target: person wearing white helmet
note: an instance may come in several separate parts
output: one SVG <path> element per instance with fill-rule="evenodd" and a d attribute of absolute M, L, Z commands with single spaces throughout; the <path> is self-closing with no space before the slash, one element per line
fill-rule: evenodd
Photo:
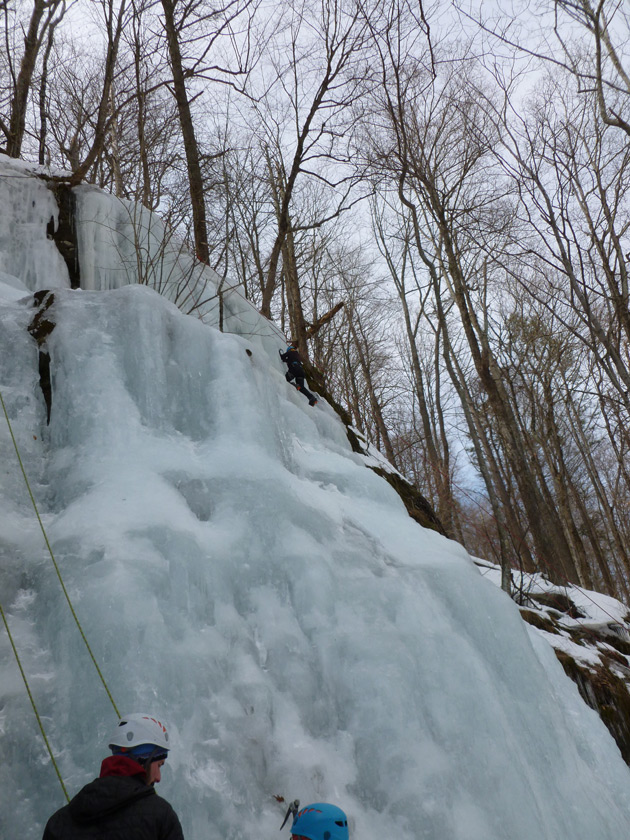
<path fill-rule="evenodd" d="M 42 840 L 183 840 L 183 833 L 178 817 L 169 803 L 157 795 L 153 786 L 161 780 L 161 770 L 170 749 L 168 731 L 161 721 L 149 715 L 137 713 L 121 717 L 108 744 L 113 754 L 102 762 L 100 776 L 82 789 L 69 803 L 49 818 Z"/>

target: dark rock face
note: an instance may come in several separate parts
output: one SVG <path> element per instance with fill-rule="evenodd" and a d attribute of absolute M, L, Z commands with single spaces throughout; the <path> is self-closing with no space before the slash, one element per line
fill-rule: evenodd
<path fill-rule="evenodd" d="M 52 404 L 52 387 L 50 369 L 50 356 L 46 348 L 46 341 L 56 326 L 51 309 L 54 303 L 55 298 L 53 293 L 47 290 L 40 290 L 34 294 L 34 299 L 37 310 L 28 327 L 29 332 L 37 342 L 39 350 L 39 360 L 38 360 L 40 383 L 47 410 L 47 425 L 50 421 Z"/>
<path fill-rule="evenodd" d="M 75 218 L 76 200 L 70 185 L 64 181 L 45 179 L 49 190 L 53 193 L 59 210 L 57 226 L 52 217 L 47 225 L 46 236 L 53 240 L 67 267 L 72 290 L 80 288 L 79 258 Z M 55 328 L 55 322 L 52 310 L 55 299 L 53 292 L 43 289 L 34 293 L 34 300 L 37 310 L 28 327 L 28 331 L 36 341 L 39 349 L 38 363 L 40 383 L 46 406 L 47 424 L 50 423 L 52 404 L 52 386 L 50 365 L 51 359 L 46 347 L 47 339 Z"/>
<path fill-rule="evenodd" d="M 547 637 L 566 673 L 575 682 L 582 699 L 598 713 L 616 742 L 623 758 L 630 766 L 630 614 L 622 624 L 614 621 L 608 623 L 583 621 L 584 613 L 571 599 L 568 594 L 559 592 L 548 595 L 537 594 L 531 598 L 539 605 L 538 609 L 520 608 L 523 619 L 538 629 L 552 635 Z M 583 647 L 588 655 L 581 659 L 577 653 L 574 657 L 562 646 L 561 638 L 573 645 L 576 651 Z M 554 637 L 558 637 L 558 647 L 555 646 Z M 565 616 L 574 621 L 567 623 Z"/>
<path fill-rule="evenodd" d="M 59 211 L 58 224 L 56 229 L 52 218 L 48 225 L 47 236 L 53 239 L 67 267 L 72 290 L 80 287 L 80 272 L 78 246 L 77 242 L 75 216 L 76 200 L 72 188 L 65 182 L 49 182 L 48 187 L 54 195 Z"/>
<path fill-rule="evenodd" d="M 396 473 L 391 473 L 377 467 L 370 467 L 375 473 L 385 479 L 396 491 L 400 496 L 410 516 L 421 525 L 445 536 L 447 535 L 438 517 L 429 503 L 416 487 L 408 482 L 400 475 Z"/>
<path fill-rule="evenodd" d="M 582 697 L 589 706 L 597 711 L 616 742 L 625 761 L 630 765 L 630 695 L 627 682 L 615 673 L 609 665 L 603 664 L 592 669 L 586 669 L 565 653 L 556 650 L 557 656 L 567 674 L 575 682 Z"/>

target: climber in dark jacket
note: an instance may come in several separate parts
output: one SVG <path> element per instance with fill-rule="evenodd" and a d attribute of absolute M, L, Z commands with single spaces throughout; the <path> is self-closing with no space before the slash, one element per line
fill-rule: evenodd
<path fill-rule="evenodd" d="M 305 374 L 299 354 L 294 343 L 289 343 L 284 353 L 280 353 L 281 360 L 286 363 L 288 367 L 288 371 L 285 375 L 286 381 L 291 382 L 295 378 L 295 387 L 307 397 L 309 401 L 309 405 L 313 406 L 317 403 L 317 399 L 305 386 Z"/>
<path fill-rule="evenodd" d="M 69 803 L 49 818 L 42 840 L 184 840 L 179 819 L 170 804 L 155 792 L 154 786 L 161 778 L 160 769 L 169 753 L 168 733 L 161 722 L 147 715 L 133 714 L 121 719 L 109 744 L 113 754 L 102 762 L 100 777 L 85 786 Z"/>

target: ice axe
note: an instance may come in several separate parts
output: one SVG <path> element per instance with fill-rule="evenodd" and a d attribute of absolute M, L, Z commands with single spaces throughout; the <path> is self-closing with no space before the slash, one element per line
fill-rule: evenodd
<path fill-rule="evenodd" d="M 293 817 L 294 821 L 299 808 L 300 800 L 296 798 L 289 806 L 288 808 L 281 826 L 280 827 L 280 831 L 284 827 L 287 822 L 290 815 Z"/>

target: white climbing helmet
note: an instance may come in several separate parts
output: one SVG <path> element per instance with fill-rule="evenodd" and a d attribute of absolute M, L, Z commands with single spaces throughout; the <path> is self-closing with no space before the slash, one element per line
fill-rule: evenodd
<path fill-rule="evenodd" d="M 140 713 L 135 713 L 121 717 L 111 738 L 108 745 L 110 749 L 119 748 L 131 749 L 140 745 L 152 745 L 167 751 L 170 749 L 168 732 L 164 724 L 154 717 Z"/>

